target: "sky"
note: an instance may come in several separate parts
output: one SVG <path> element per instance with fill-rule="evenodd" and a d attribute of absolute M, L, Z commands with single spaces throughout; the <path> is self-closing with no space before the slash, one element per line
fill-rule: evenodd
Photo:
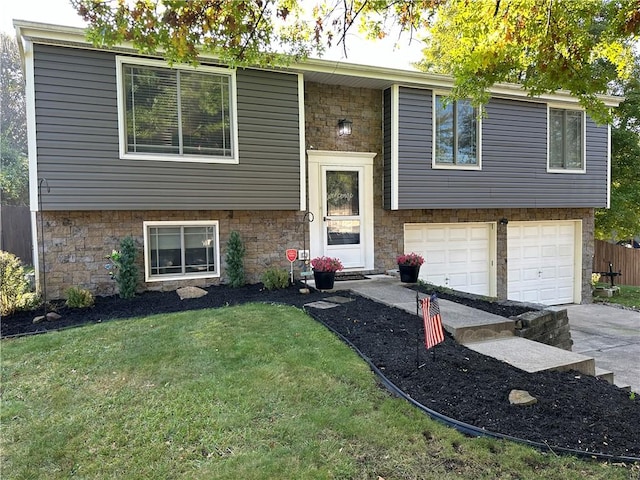
<path fill-rule="evenodd" d="M 0 31 L 14 35 L 13 20 L 16 19 L 77 27 L 87 26 L 71 6 L 69 0 L 0 0 Z M 361 64 L 407 69 L 412 69 L 411 64 L 421 58 L 419 42 L 414 40 L 411 44 L 398 49 L 392 41 L 380 41 L 372 42 L 363 40 L 352 35 L 348 42 L 349 50 L 346 59 L 341 48 L 337 48 L 327 54 L 322 58 Z"/>

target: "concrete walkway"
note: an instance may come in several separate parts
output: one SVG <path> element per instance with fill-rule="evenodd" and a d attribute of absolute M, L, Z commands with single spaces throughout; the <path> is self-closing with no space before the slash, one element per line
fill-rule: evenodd
<path fill-rule="evenodd" d="M 598 366 L 607 370 L 614 372 L 614 380 L 616 385 L 630 385 L 632 391 L 640 393 L 640 312 L 599 304 L 586 304 L 584 305 L 566 305 L 562 307 L 567 309 L 573 344 L 573 351 L 594 358 Z"/>
<path fill-rule="evenodd" d="M 569 305 L 560 307 L 567 309 L 573 342 L 573 353 L 579 356 L 586 356 L 596 359 L 597 367 L 614 372 L 615 385 L 631 387 L 633 391 L 640 393 L 640 312 L 636 312 L 597 304 L 588 305 Z M 460 341 L 475 349 L 480 348 L 473 337 L 478 332 L 488 333 L 499 342 L 502 337 L 513 335 L 512 322 L 502 317 L 453 302 L 441 299 L 440 306 L 445 327 L 451 333 Z M 335 282 L 335 290 L 350 290 L 363 296 L 404 310 L 416 314 L 416 292 L 403 286 L 397 278 L 385 275 L 374 275 L 368 280 Z M 525 363 L 523 370 L 531 371 L 526 364 L 529 359 L 522 359 Z"/>

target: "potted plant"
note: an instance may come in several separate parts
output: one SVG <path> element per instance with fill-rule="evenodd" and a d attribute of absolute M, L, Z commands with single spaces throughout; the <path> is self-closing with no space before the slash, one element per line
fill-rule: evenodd
<path fill-rule="evenodd" d="M 397 262 L 400 273 L 401 282 L 408 283 L 417 283 L 420 267 L 424 262 L 424 258 L 420 255 L 412 252 L 408 254 L 403 254 L 397 257 Z"/>
<path fill-rule="evenodd" d="M 342 270 L 343 266 L 340 260 L 337 258 L 323 256 L 321 257 L 317 257 L 311 260 L 311 264 L 313 270 L 315 285 L 318 290 L 329 290 L 333 288 L 335 279 L 335 273 Z"/>

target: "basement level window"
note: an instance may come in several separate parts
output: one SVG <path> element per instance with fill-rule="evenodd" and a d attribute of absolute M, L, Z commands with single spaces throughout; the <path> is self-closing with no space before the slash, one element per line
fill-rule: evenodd
<path fill-rule="evenodd" d="M 194 278 L 202 278 L 219 277 L 220 272 L 219 267 L 220 262 L 219 247 L 219 226 L 217 221 L 199 221 L 195 222 L 144 222 L 145 281 L 161 281 Z"/>

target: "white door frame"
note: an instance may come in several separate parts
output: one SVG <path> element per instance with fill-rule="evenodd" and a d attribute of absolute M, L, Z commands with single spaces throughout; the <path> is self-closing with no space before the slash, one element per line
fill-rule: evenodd
<path fill-rule="evenodd" d="M 309 211 L 314 215 L 314 221 L 309 224 L 310 240 L 310 254 L 312 258 L 325 255 L 324 229 L 323 181 L 324 167 L 339 168 L 343 167 L 349 169 L 360 168 L 363 172 L 361 198 L 362 205 L 361 220 L 362 224 L 361 237 L 361 244 L 363 249 L 364 267 L 344 270 L 372 270 L 374 266 L 374 224 L 373 191 L 373 160 L 377 153 L 365 152 L 355 152 L 308 150 L 309 200 Z"/>

